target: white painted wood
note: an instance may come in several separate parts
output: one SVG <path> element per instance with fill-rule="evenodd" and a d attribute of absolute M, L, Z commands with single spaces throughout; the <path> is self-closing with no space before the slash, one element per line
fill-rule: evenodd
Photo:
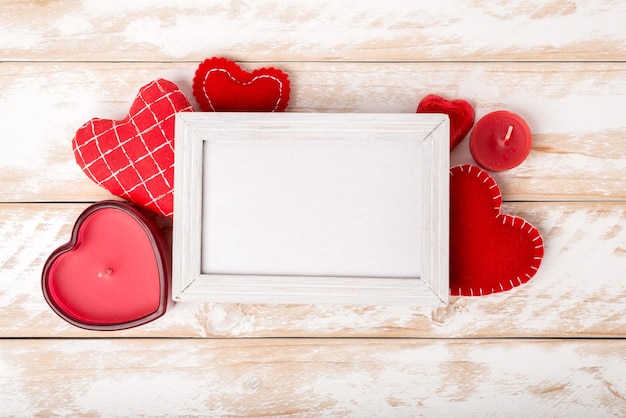
<path fill-rule="evenodd" d="M 500 186 L 505 200 L 546 201 L 626 200 L 626 122 L 622 111 L 626 106 L 626 68 L 620 63 L 365 63 L 304 62 L 244 64 L 246 69 L 274 65 L 288 72 L 293 84 L 289 112 L 378 113 L 413 113 L 420 99 L 430 93 L 467 99 L 475 106 L 477 119 L 491 111 L 502 108 L 517 112 L 527 120 L 533 132 L 533 149 L 528 159 L 516 169 L 493 174 Z M 187 63 L 3 63 L 0 81 L 0 121 L 8 135 L 2 137 L 3 150 L 0 154 L 0 166 L 6 169 L 0 177 L 0 200 L 14 202 L 47 201 L 94 201 L 106 199 L 111 196 L 84 176 L 73 159 L 70 143 L 76 129 L 92 117 L 123 118 L 140 86 L 158 77 L 164 77 L 177 83 L 192 102 L 191 83 L 197 62 Z M 473 163 L 466 140 L 451 153 L 451 164 Z M 30 123 L 30 116 L 22 110 L 33 108 L 35 97 L 39 123 Z"/>
<path fill-rule="evenodd" d="M 121 1 L 65 0 L 51 2 L 41 1 L 32 6 L 25 6 L 18 0 L 3 1 L 3 18 L 0 22 L 0 54 L 5 60 L 144 61 L 201 60 L 214 54 L 243 60 L 320 61 L 352 60 L 385 61 L 441 60 L 445 61 L 566 60 L 624 60 L 626 48 L 626 30 L 623 19 L 626 14 L 626 5 L 621 0 L 551 1 L 502 1 L 486 3 L 479 0 L 441 0 L 427 4 L 418 1 L 388 0 L 383 7 L 377 0 L 319 0 L 314 2 L 264 1 L 245 0 L 201 2 L 188 0 L 173 2 L 164 0 L 125 2 Z"/>
<path fill-rule="evenodd" d="M 148 339 L 88 340 L 0 340 L 0 396 L 4 416 L 97 415 L 111 417 L 144 416 L 367 416 L 393 417 L 426 416 L 526 417 L 531 416 L 571 417 L 623 417 L 626 413 L 626 363 L 622 360 L 626 345 L 623 340 L 573 341 L 537 340 L 476 340 L 334 339 L 154 340 Z"/>
<path fill-rule="evenodd" d="M 446 115 L 424 114 L 182 113 L 176 119 L 176 160 L 173 255 L 173 299 L 178 302 L 200 300 L 217 302 L 374 304 L 438 305 L 447 301 L 449 123 Z"/>
<path fill-rule="evenodd" d="M 317 2 L 263 1 L 201 2 L 60 0 L 31 2 L 9 0 L 2 2 L 0 86 L 0 214 L 0 394 L 2 416 L 135 416 L 188 415 L 285 416 L 625 416 L 624 354 L 626 283 L 626 118 L 626 48 L 625 3 L 619 0 L 486 2 L 477 0 L 428 2 L 323 1 Z M 190 302 L 171 303 L 165 316 L 145 326 L 112 333 L 88 332 L 65 323 L 47 307 L 40 290 L 41 266 L 51 251 L 66 241 L 74 221 L 89 202 L 111 197 L 81 174 L 71 155 L 70 140 L 77 128 L 91 117 L 122 118 L 139 87 L 160 76 L 176 82 L 191 99 L 191 79 L 199 61 L 214 55 L 238 60 L 245 70 L 271 65 L 287 71 L 292 84 L 289 112 L 414 113 L 418 101 L 428 93 L 471 100 L 478 117 L 499 108 L 515 111 L 528 121 L 534 134 L 532 155 L 519 168 L 495 175 L 506 201 L 503 210 L 531 221 L 544 235 L 546 254 L 539 272 L 530 282 L 511 291 L 482 298 L 452 298 L 446 307 L 307 305 Z M 451 153 L 451 164 L 472 162 L 466 141 Z M 161 220 L 165 233 L 171 235 L 171 222 Z"/>
<path fill-rule="evenodd" d="M 626 335 L 626 319 L 623 302 L 626 298 L 626 234 L 626 203 L 584 202 L 574 203 L 544 202 L 522 203 L 505 203 L 502 211 L 524 218 L 538 227 L 546 241 L 546 253 L 539 272 L 530 282 L 511 291 L 484 297 L 451 298 L 447 307 L 437 308 L 402 306 L 279 305 L 240 303 L 236 304 L 193 302 L 171 304 L 163 317 L 141 327 L 113 333 L 88 332 L 69 325 L 51 311 L 42 296 L 40 282 L 43 262 L 54 249 L 67 241 L 75 220 L 88 204 L 0 204 L 0 290 L 0 328 L 3 336 L 14 338 L 97 337 L 275 337 L 423 337 L 432 338 L 605 337 L 620 338 Z M 171 235 L 171 223 L 167 221 L 162 227 L 167 237 Z"/>

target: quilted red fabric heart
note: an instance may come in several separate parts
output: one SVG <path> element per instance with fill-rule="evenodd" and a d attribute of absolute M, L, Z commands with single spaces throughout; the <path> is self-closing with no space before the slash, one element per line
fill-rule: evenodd
<path fill-rule="evenodd" d="M 534 276 L 540 266 L 544 251 L 543 240 L 537 229 L 522 218 L 500 213 L 502 199 L 499 188 L 494 179 L 479 167 L 471 165 L 462 165 L 451 168 L 450 173 L 450 287 L 452 295 L 476 296 L 509 290 L 526 282 Z"/>
<path fill-rule="evenodd" d="M 265 111 L 269 112 L 284 111 L 288 104 L 290 91 L 290 84 L 287 74 L 273 67 L 256 69 L 250 73 L 243 70 L 234 62 L 223 58 L 213 58 L 206 60 L 199 65 L 193 81 L 193 93 L 202 111 Z"/>
<path fill-rule="evenodd" d="M 174 83 L 163 79 L 157 79 L 141 88 L 131 106 L 127 117 L 122 120 L 92 119 L 77 130 L 72 145 L 76 161 L 84 173 L 95 182 L 115 195 L 131 201 L 152 211 L 169 217 L 173 216 L 174 137 L 174 117 L 177 112 L 192 111 L 194 110 L 185 96 Z"/>
<path fill-rule="evenodd" d="M 434 94 L 430 94 L 423 98 L 418 105 L 416 113 L 443 113 L 448 115 L 450 119 L 450 150 L 454 149 L 465 137 L 471 129 L 474 123 L 475 117 L 475 112 L 470 103 L 462 99 L 448 100 Z"/>

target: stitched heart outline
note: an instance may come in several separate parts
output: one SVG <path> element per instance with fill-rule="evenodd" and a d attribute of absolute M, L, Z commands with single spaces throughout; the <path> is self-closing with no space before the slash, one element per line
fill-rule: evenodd
<path fill-rule="evenodd" d="M 274 112 L 284 111 L 288 104 L 290 91 L 290 82 L 287 74 L 273 67 L 255 69 L 251 72 L 246 72 L 233 61 L 223 58 L 213 57 L 202 62 L 196 71 L 193 81 L 193 94 L 202 110 L 207 112 L 234 111 L 246 111 L 255 112 L 259 111 Z"/>
<path fill-rule="evenodd" d="M 528 282 L 538 272 L 544 253 L 544 244 L 542 236 L 536 228 L 521 217 L 501 213 L 502 198 L 498 185 L 488 173 L 476 166 L 466 164 L 450 168 L 450 291 L 452 296 L 479 296 L 506 291 Z"/>

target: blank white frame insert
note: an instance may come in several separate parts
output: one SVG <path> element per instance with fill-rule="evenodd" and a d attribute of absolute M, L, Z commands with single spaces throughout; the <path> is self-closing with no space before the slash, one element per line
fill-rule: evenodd
<path fill-rule="evenodd" d="M 448 302 L 448 242 L 449 122 L 445 114 L 322 114 L 292 113 L 179 113 L 176 117 L 175 185 L 172 295 L 175 301 L 199 300 L 217 302 L 274 303 L 321 303 L 375 305 L 399 304 L 437 306 Z"/>

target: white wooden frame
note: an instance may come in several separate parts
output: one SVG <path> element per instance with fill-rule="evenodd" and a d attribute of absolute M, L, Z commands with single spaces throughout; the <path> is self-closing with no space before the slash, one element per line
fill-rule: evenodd
<path fill-rule="evenodd" d="M 299 304 L 327 303 L 353 305 L 394 305 L 439 306 L 447 303 L 449 291 L 448 270 L 449 212 L 449 121 L 444 114 L 367 114 L 287 113 L 179 113 L 176 117 L 175 142 L 175 174 L 172 297 L 176 302 L 189 301 Z M 204 147 L 214 141 L 261 141 L 265 138 L 296 139 L 320 140 L 341 141 L 356 137 L 369 141 L 411 141 L 420 149 L 417 157 L 420 170 L 421 210 L 421 252 L 416 256 L 421 258 L 420 275 L 416 277 L 352 277 L 263 274 L 214 274 L 202 272 L 202 229 L 203 193 Z"/>

